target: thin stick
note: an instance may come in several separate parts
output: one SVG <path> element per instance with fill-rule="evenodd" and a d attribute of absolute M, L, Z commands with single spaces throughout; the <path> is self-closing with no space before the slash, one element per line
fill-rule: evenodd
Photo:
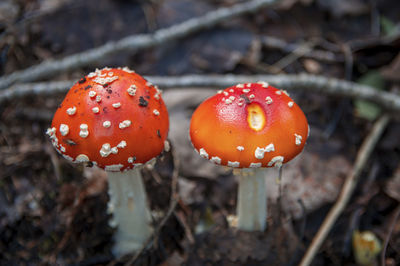
<path fill-rule="evenodd" d="M 259 10 L 260 8 L 274 4 L 278 0 L 253 0 L 237 4 L 230 7 L 220 8 L 210 12 L 202 16 L 190 19 L 179 24 L 163 29 L 158 30 L 152 34 L 139 34 L 126 37 L 117 41 L 111 41 L 102 46 L 56 60 L 49 60 L 21 71 L 17 71 L 7 76 L 0 78 L 0 89 L 4 89 L 17 82 L 29 82 L 52 76 L 56 74 L 80 67 L 85 66 L 120 52 L 133 52 L 141 49 L 148 48 L 163 44 L 169 41 L 178 39 L 203 29 L 211 27 L 222 21 L 228 21 L 234 17 Z"/>
<path fill-rule="evenodd" d="M 282 88 L 299 90 L 338 96 L 343 96 L 355 99 L 361 99 L 370 101 L 380 105 L 385 108 L 395 111 L 400 111 L 400 95 L 384 91 L 379 91 L 369 86 L 358 84 L 350 81 L 346 81 L 322 76 L 305 74 L 299 74 L 297 75 L 187 75 L 174 77 L 152 76 L 146 77 L 148 80 L 162 88 L 169 88 L 208 87 L 223 88 L 240 83 L 255 82 L 255 81 L 264 80 L 275 86 Z M 15 87 L 0 91 L 0 103 L 22 97 L 34 95 L 48 95 L 67 91 L 70 86 L 72 85 L 73 81 L 60 81 L 58 82 L 38 83 L 15 85 Z"/>
<path fill-rule="evenodd" d="M 374 148 L 387 125 L 390 119 L 389 115 L 384 114 L 376 121 L 371 131 L 362 144 L 358 152 L 356 160 L 353 168 L 349 175 L 347 176 L 337 201 L 326 217 L 301 261 L 300 266 L 307 266 L 311 263 L 332 227 L 346 206 L 357 184 L 359 177 L 367 162 Z"/>

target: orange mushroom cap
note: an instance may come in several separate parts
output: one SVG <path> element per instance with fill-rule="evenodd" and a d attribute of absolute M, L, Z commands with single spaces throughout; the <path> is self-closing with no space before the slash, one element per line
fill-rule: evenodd
<path fill-rule="evenodd" d="M 51 127 L 47 132 L 55 148 L 67 159 L 74 162 L 90 162 L 108 171 L 121 171 L 131 169 L 135 166 L 145 163 L 160 154 L 163 150 L 169 127 L 168 112 L 158 89 L 142 77 L 127 68 L 117 69 L 104 68 L 91 73 L 77 82 L 69 91 L 64 100 L 55 113 Z"/>
<path fill-rule="evenodd" d="M 279 166 L 289 161 L 302 151 L 309 133 L 309 129 L 306 117 L 300 108 L 288 95 L 286 91 L 276 89 L 264 82 L 241 84 L 230 87 L 207 99 L 196 109 L 191 119 L 190 136 L 193 146 L 201 156 L 217 164 L 242 168 L 251 168 Z"/>

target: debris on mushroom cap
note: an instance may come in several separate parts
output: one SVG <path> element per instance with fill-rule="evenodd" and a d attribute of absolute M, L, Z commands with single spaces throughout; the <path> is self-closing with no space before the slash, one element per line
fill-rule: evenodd
<path fill-rule="evenodd" d="M 300 108 L 289 96 L 286 91 L 277 89 L 264 82 L 240 84 L 227 88 L 206 100 L 196 109 L 192 117 L 190 128 L 190 137 L 193 145 L 202 157 L 215 163 L 231 167 L 250 168 L 279 166 L 289 161 L 302 151 L 308 137 L 309 129 L 306 117 Z"/>
<path fill-rule="evenodd" d="M 163 150 L 169 127 L 168 113 L 165 105 L 161 97 L 161 91 L 142 77 L 127 68 L 117 69 L 105 68 L 91 73 L 77 82 L 68 92 L 63 102 L 57 110 L 54 116 L 51 127 L 47 132 L 55 148 L 66 158 L 74 162 L 94 162 L 98 166 L 108 171 L 124 171 L 143 164 L 160 154 Z"/>

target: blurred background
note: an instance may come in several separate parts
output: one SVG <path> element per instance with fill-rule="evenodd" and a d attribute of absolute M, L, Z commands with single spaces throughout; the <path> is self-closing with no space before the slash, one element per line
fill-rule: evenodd
<path fill-rule="evenodd" d="M 190 117 L 197 105 L 222 87 L 193 85 L 182 87 L 160 84 L 170 115 L 170 140 L 172 149 L 161 156 L 155 167 L 142 170 L 156 226 L 168 212 L 172 190 L 178 189 L 179 201 L 150 246 L 138 256 L 118 260 L 111 255 L 113 229 L 109 225 L 110 215 L 107 211 L 107 181 L 105 173 L 97 169 L 71 164 L 56 153 L 44 133 L 50 125 L 53 113 L 64 97 L 67 86 L 55 91 L 49 82 L 64 81 L 71 84 L 96 68 L 126 66 L 147 77 L 161 76 L 179 79 L 182 75 L 199 74 L 207 80 L 208 75 L 298 74 L 303 73 L 344 80 L 396 95 L 400 95 L 400 2 L 396 0 L 283 0 L 258 8 L 251 13 L 240 14 L 164 42 L 103 56 L 82 64 L 3 86 L 3 90 L 17 90 L 25 81 L 29 87 L 40 81 L 39 87 L 50 87 L 41 91 L 5 98 L 0 89 L 0 265 L 115 265 L 132 263 L 141 265 L 297 265 L 332 205 L 336 201 L 345 178 L 351 173 L 358 150 L 376 120 L 385 112 L 394 114 L 360 175 L 359 182 L 349 203 L 324 242 L 312 265 L 363 265 L 354 255 L 364 244 L 351 243 L 359 231 L 370 231 L 376 239 L 371 244 L 385 247 L 367 252 L 372 258 L 365 265 L 400 265 L 400 122 L 396 112 L 378 104 L 353 97 L 299 89 L 289 90 L 291 96 L 305 113 L 311 128 L 311 135 L 303 153 L 283 168 L 281 208 L 277 205 L 278 187 L 276 180 L 277 170 L 270 169 L 267 184 L 269 214 L 267 231 L 263 233 L 238 232 L 228 227 L 227 217 L 235 213 L 236 203 L 237 179 L 229 168 L 218 167 L 203 159 L 194 152 L 187 137 Z M 85 0 L 1 0 L 0 8 L 0 85 L 11 74 L 48 61 L 56 62 L 63 58 L 130 36 L 153 33 L 219 9 L 233 7 L 250 1 L 226 0 Z"/>

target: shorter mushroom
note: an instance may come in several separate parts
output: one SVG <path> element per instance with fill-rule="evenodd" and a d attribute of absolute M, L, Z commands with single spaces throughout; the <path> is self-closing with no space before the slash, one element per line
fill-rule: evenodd
<path fill-rule="evenodd" d="M 258 168 L 265 167 L 280 167 L 291 160 L 303 150 L 309 131 L 307 120 L 304 114 L 297 104 L 290 98 L 286 91 L 276 89 L 265 82 L 240 84 L 230 87 L 207 99 L 196 109 L 191 119 L 190 136 L 193 146 L 200 155 L 216 164 L 237 168 L 243 168 L 239 180 L 239 187 L 237 208 L 238 218 L 238 228 L 245 231 L 265 230 L 267 212 L 265 182 L 265 173 Z"/>
<path fill-rule="evenodd" d="M 118 226 L 115 237 L 114 254 L 120 256 L 139 249 L 152 234 L 151 216 L 147 204 L 146 195 L 140 170 L 143 165 L 152 160 L 162 152 L 169 128 L 168 112 L 158 89 L 139 75 L 127 68 L 117 69 L 104 68 L 91 73 L 77 82 L 69 91 L 64 100 L 55 113 L 51 127 L 47 132 L 55 148 L 65 159 L 77 163 L 84 163 L 102 168 L 108 172 L 110 202 L 109 207 L 113 214 L 112 224 Z"/>

